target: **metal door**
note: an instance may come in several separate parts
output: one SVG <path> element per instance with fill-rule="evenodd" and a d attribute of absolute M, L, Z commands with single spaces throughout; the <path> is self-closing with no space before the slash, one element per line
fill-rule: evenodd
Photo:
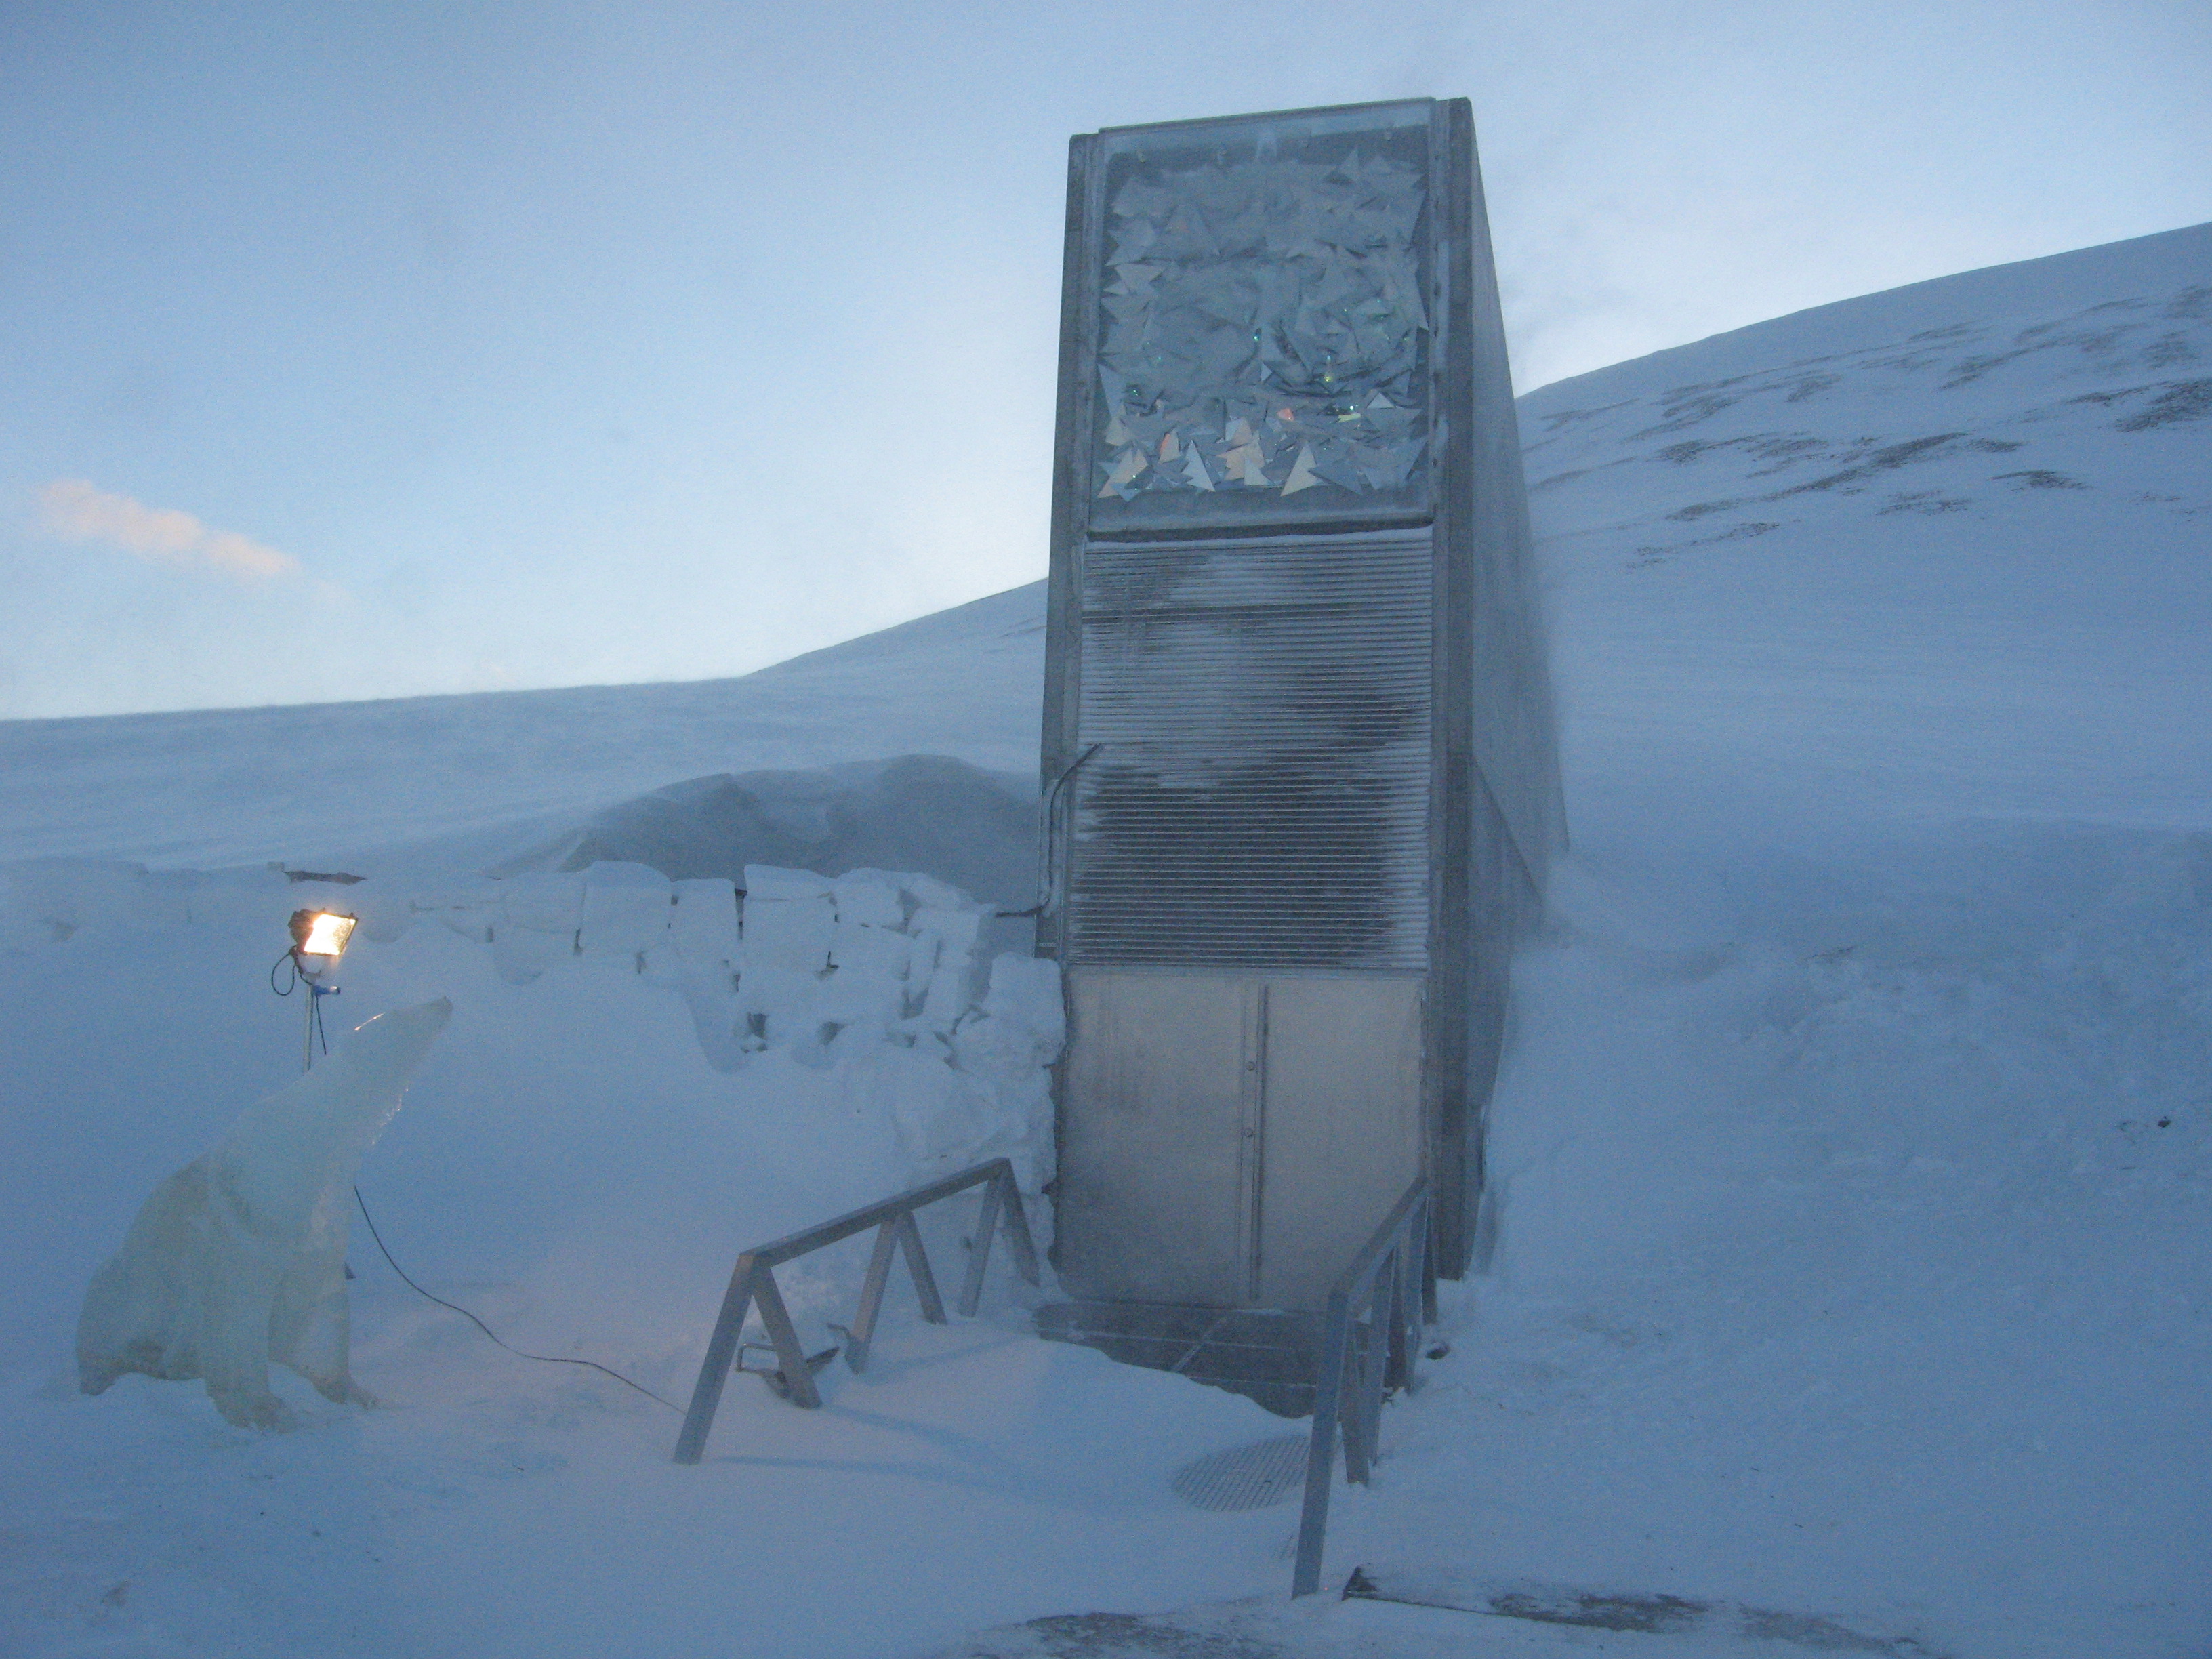
<path fill-rule="evenodd" d="M 1086 1109 L 1067 1119 L 1060 1226 L 1085 1243 L 1062 1267 L 1072 1290 L 1088 1297 L 1220 1306 L 1320 1307 L 1335 1275 L 1421 1167 L 1422 981 L 1416 976 L 1316 975 L 1267 979 L 1187 972 L 1074 969 L 1069 975 L 1073 1022 L 1067 1089 Z"/>
<path fill-rule="evenodd" d="M 1058 1231 L 1085 1241 L 1080 1255 L 1060 1262 L 1063 1278 L 1079 1296 L 1226 1306 L 1242 1305 L 1252 1298 L 1264 1018 L 1262 985 L 1241 975 L 1073 968 L 1067 975 L 1071 1023 L 1066 1087 L 1085 1103 L 1062 1127 Z"/>
<path fill-rule="evenodd" d="M 1267 1306 L 1319 1309 L 1334 1279 L 1421 1170 L 1423 982 L 1418 978 L 1328 975 L 1273 979 L 1267 984 L 1257 1300 Z"/>

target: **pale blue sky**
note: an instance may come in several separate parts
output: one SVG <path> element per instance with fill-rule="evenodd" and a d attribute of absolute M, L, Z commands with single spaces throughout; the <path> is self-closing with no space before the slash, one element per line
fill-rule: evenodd
<path fill-rule="evenodd" d="M 2212 219 L 2212 6 L 2172 3 L 1366 3 L 988 5 L 0 4 L 0 718 L 725 675 L 1034 578 L 1044 565 L 1066 137 L 1101 125 L 1423 94 L 1473 98 L 1521 387 L 1790 311 L 1904 283 Z"/>

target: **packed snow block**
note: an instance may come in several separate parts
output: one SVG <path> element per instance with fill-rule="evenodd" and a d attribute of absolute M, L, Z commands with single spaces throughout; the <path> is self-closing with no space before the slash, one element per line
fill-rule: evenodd
<path fill-rule="evenodd" d="M 967 1127 L 975 1138 L 957 1148 L 973 1158 L 1004 1154 L 1013 1162 L 1018 1185 L 1025 1192 L 1040 1193 L 1054 1174 L 1054 1120 L 1049 1069 L 1066 1042 L 1066 1018 L 1058 965 L 1051 960 L 1002 954 L 994 959 L 981 1009 L 962 1019 L 949 1038 L 954 1068 L 990 1105 L 989 1112 L 969 1112 Z"/>
<path fill-rule="evenodd" d="M 532 984 L 548 969 L 574 959 L 576 935 L 574 932 L 554 933 L 513 925 L 501 925 L 495 928 L 492 946 L 495 971 L 503 983 L 518 986 Z"/>
<path fill-rule="evenodd" d="M 638 975 L 647 984 L 659 988 L 683 991 L 695 978 L 704 980 L 711 976 L 706 972 L 695 974 L 665 938 L 662 942 L 638 953 L 634 959 Z M 719 974 L 727 986 L 734 983 L 725 969 Z"/>
<path fill-rule="evenodd" d="M 356 889 L 352 902 L 340 908 L 352 911 L 358 918 L 358 932 L 362 938 L 382 945 L 394 942 L 404 933 L 413 920 L 416 908 L 409 900 L 382 891 Z"/>
<path fill-rule="evenodd" d="M 293 884 L 279 865 L 198 872 L 186 896 L 190 920 L 196 926 L 270 923 L 280 927 L 294 909 L 301 908 Z"/>
<path fill-rule="evenodd" d="M 830 960 L 841 975 L 849 974 L 901 981 L 908 976 L 915 942 L 906 934 L 879 927 L 839 922 L 833 933 Z"/>
<path fill-rule="evenodd" d="M 834 907 L 826 892 L 818 897 L 791 901 L 757 901 L 749 891 L 742 917 L 742 960 L 746 970 L 763 966 L 812 974 L 827 969 L 835 927 Z"/>
<path fill-rule="evenodd" d="M 726 973 L 706 976 L 687 974 L 675 988 L 684 998 L 703 1056 L 715 1071 L 728 1073 L 741 1070 L 749 1059 L 748 1035 L 735 980 Z"/>
<path fill-rule="evenodd" d="M 703 970 L 730 968 L 740 960 L 738 910 L 734 884 L 726 878 L 707 878 L 677 881 L 670 884 L 672 902 L 669 928 L 669 943 L 686 964 Z"/>
<path fill-rule="evenodd" d="M 1048 1066 L 1057 1060 L 1066 1040 L 1066 1006 L 1059 966 L 1055 960 L 1005 953 L 993 958 L 989 983 L 982 1005 L 986 1018 L 1002 1030 L 1020 1033 L 1029 1049 L 1030 1065 Z"/>
<path fill-rule="evenodd" d="M 495 968 L 503 982 L 518 986 L 532 983 L 550 968 L 574 957 L 582 922 L 585 890 L 581 876 L 568 872 L 530 872 L 501 883 L 497 913 L 491 929 Z"/>
<path fill-rule="evenodd" d="M 941 1032 L 950 1031 L 975 1002 L 975 965 L 969 953 L 941 951 L 923 995 L 918 1017 L 927 1028 Z"/>
<path fill-rule="evenodd" d="M 911 932 L 918 938 L 936 938 L 944 950 L 952 954 L 965 955 L 975 947 L 985 914 L 982 909 L 971 904 L 956 902 L 953 905 L 933 903 L 918 909 L 912 919 Z"/>
<path fill-rule="evenodd" d="M 975 1003 L 978 988 L 974 951 L 987 913 L 963 896 L 932 882 L 937 890 L 911 919 L 914 937 L 911 988 L 919 1003 L 915 1016 L 927 1029 L 946 1032 Z"/>
<path fill-rule="evenodd" d="M 535 872 L 516 876 L 501 884 L 499 924 L 546 933 L 574 934 L 581 926 L 585 885 L 580 874 L 562 872 Z"/>
<path fill-rule="evenodd" d="M 888 1118 L 909 1179 L 917 1182 L 1005 1155 L 1013 1164 L 1017 1185 L 1024 1193 L 1036 1194 L 1051 1176 L 1050 1099 L 1043 1074 L 1031 1069 L 1009 1087 L 1001 1077 L 973 1074 L 948 1064 L 929 1048 L 901 1048 L 879 1046 L 848 1071 L 847 1086 L 856 1108 Z"/>
<path fill-rule="evenodd" d="M 602 862 L 586 871 L 578 940 L 578 953 L 589 957 L 636 957 L 665 939 L 671 918 L 671 884 L 660 872 L 638 864 Z"/>
<path fill-rule="evenodd" d="M 817 1033 L 821 1022 L 814 1012 L 821 982 L 817 975 L 793 969 L 748 963 L 740 977 L 738 996 L 741 1013 L 748 1018 L 757 1017 L 764 1022 L 764 1033 L 772 1047 L 802 1036 L 810 1042 Z"/>
<path fill-rule="evenodd" d="M 346 1197 L 364 1156 L 399 1109 L 403 1094 L 452 1011 L 445 999 L 374 1018 L 348 1036 L 323 1064 L 246 1110 L 214 1149 L 161 1183 L 141 1208 L 118 1255 L 99 1269 L 88 1290 L 76 1337 L 81 1389 L 98 1395 L 126 1372 L 178 1381 L 200 1379 L 222 1416 L 241 1427 L 289 1430 L 294 1415 L 270 1388 L 270 1364 L 288 1364 L 332 1402 L 374 1403 L 349 1376 L 349 1314 L 343 1273 L 350 1212 Z"/>
<path fill-rule="evenodd" d="M 756 901 L 799 902 L 832 899 L 834 891 L 830 879 L 810 871 L 750 864 L 744 866 L 744 890 L 748 905 Z"/>
<path fill-rule="evenodd" d="M 969 1140 L 959 1148 L 969 1160 L 1004 1155 L 1013 1162 L 1013 1180 L 1025 1192 L 1042 1192 L 1054 1176 L 1052 1061 L 1059 1057 L 1065 1029 L 1057 1015 L 1057 969 L 1053 963 L 1043 963 L 1053 973 L 1053 1013 L 1049 1015 L 1029 995 L 1000 999 L 1000 1013 L 976 1013 L 957 1025 L 950 1041 L 953 1069 L 973 1094 L 989 1106 L 967 1114 Z M 994 983 L 1005 981 L 1006 964 L 1018 964 L 1015 972 L 1034 966 L 1029 958 L 1001 956 L 990 973 Z"/>
<path fill-rule="evenodd" d="M 480 894 L 453 893 L 418 896 L 411 902 L 411 910 L 416 916 L 430 915 L 459 935 L 479 944 L 490 943 L 501 913 L 501 904 L 497 897 Z"/>
<path fill-rule="evenodd" d="M 904 927 L 906 917 L 899 879 L 888 872 L 872 870 L 853 871 L 836 878 L 832 884 L 839 926 L 896 930 Z"/>
<path fill-rule="evenodd" d="M 979 908 L 968 893 L 945 881 L 927 873 L 909 872 L 900 878 L 903 889 L 922 909 L 956 911 Z M 924 924 L 918 915 L 912 924 L 915 931 L 921 931 Z"/>
<path fill-rule="evenodd" d="M 887 1054 L 875 1077 L 854 1079 L 865 1094 L 870 1083 L 881 1091 L 902 1158 L 917 1181 L 963 1168 L 994 1155 L 1008 1139 L 1006 1118 L 989 1093 L 945 1065 L 917 1050 Z"/>
<path fill-rule="evenodd" d="M 819 981 L 813 1002 L 814 1013 L 822 1023 L 844 1026 L 863 1025 L 886 1029 L 904 1016 L 905 988 L 902 981 L 890 975 L 844 969 Z"/>

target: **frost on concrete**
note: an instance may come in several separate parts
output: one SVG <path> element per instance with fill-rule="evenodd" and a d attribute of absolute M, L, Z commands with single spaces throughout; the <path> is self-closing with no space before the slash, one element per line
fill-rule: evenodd
<path fill-rule="evenodd" d="M 321 1066 L 248 1109 L 215 1148 L 161 1183 L 142 1207 L 118 1254 L 99 1270 L 88 1291 L 76 1334 L 81 1389 L 96 1395 L 129 1371 L 177 1381 L 201 1378 L 222 1415 L 239 1426 L 289 1430 L 294 1416 L 270 1387 L 269 1364 L 286 1364 L 333 1402 L 374 1403 L 349 1376 L 349 1314 L 343 1273 L 350 1212 L 345 1200 L 363 1157 L 398 1110 L 404 1091 L 452 1011 L 445 998 L 368 1020 Z"/>

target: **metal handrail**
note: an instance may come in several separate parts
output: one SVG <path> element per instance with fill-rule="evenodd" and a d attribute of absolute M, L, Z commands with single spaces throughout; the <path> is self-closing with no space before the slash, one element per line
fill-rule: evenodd
<path fill-rule="evenodd" d="M 1413 1387 L 1423 1325 L 1437 1319 L 1435 1265 L 1430 1244 L 1431 1193 L 1426 1177 L 1415 1180 L 1340 1278 L 1328 1297 L 1291 1593 L 1294 1599 L 1318 1589 L 1336 1444 L 1341 1433 L 1346 1480 L 1366 1486 L 1379 1454 L 1380 1412 L 1388 1390 Z M 1364 1308 L 1364 1321 L 1355 1325 L 1355 1310 Z"/>
<path fill-rule="evenodd" d="M 1102 742 L 1093 742 L 1055 778 L 1045 798 L 1041 855 L 1039 915 L 1049 916 L 1057 913 L 1064 898 L 1064 872 L 1068 848 L 1068 822 L 1062 805 L 1075 775 L 1106 745 Z"/>
<path fill-rule="evenodd" d="M 981 1183 L 987 1186 L 979 1224 L 958 1306 L 963 1316 L 973 1316 L 979 1304 L 989 1252 L 996 1231 L 1004 1224 L 1020 1276 L 1032 1286 L 1040 1283 L 1037 1259 L 1010 1160 L 1001 1157 L 744 1252 L 737 1261 L 674 1452 L 676 1463 L 699 1462 L 726 1380 L 738 1358 L 739 1341 L 749 1309 L 757 1304 L 777 1357 L 784 1393 L 795 1405 L 813 1409 L 822 1403 L 812 1370 L 772 1273 L 773 1267 L 876 1226 L 879 1229 L 861 1291 L 860 1309 L 842 1345 L 848 1364 L 856 1374 L 864 1368 L 887 1285 L 895 1247 L 906 1259 L 926 1322 L 948 1322 L 914 1214 L 921 1207 Z"/>

